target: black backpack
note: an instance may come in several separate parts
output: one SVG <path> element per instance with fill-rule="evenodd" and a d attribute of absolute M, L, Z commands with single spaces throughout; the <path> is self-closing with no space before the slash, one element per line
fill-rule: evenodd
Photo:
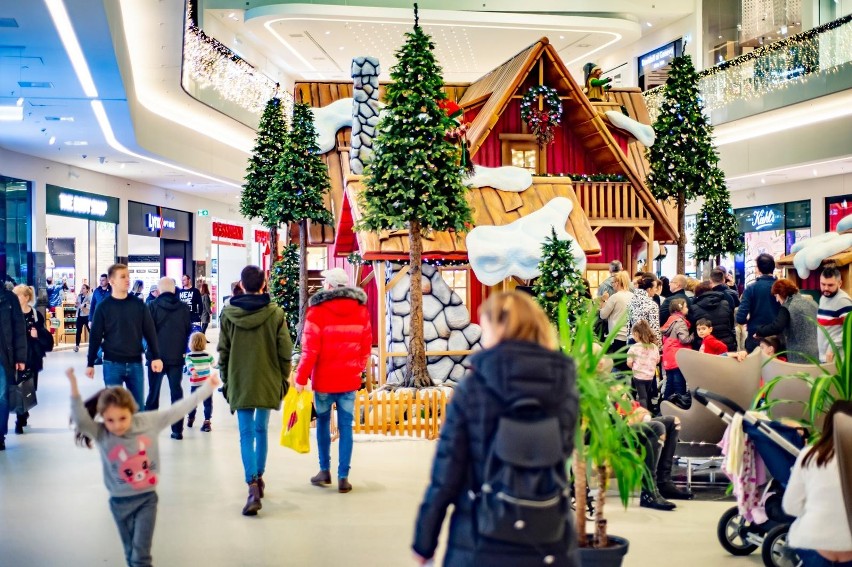
<path fill-rule="evenodd" d="M 523 398 L 513 403 L 499 420 L 496 432 L 487 451 L 482 485 L 478 494 L 471 493 L 469 497 L 474 500 L 478 533 L 484 537 L 515 544 L 533 545 L 553 543 L 563 538 L 570 505 L 570 488 L 567 477 L 566 463 L 568 456 L 564 454 L 562 429 L 556 416 L 547 414 L 539 401 L 532 398 Z"/>

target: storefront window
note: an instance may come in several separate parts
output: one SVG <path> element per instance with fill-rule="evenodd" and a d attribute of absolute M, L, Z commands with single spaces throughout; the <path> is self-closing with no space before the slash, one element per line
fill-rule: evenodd
<path fill-rule="evenodd" d="M 825 200 L 825 208 L 826 212 L 825 227 L 826 232 L 836 231 L 838 223 L 844 218 L 852 213 L 852 195 L 847 195 L 828 197 Z"/>
<path fill-rule="evenodd" d="M 768 253 L 777 259 L 789 253 L 792 245 L 811 236 L 811 223 L 810 200 L 805 200 L 781 204 L 776 204 L 734 210 L 745 240 L 745 254 L 737 256 L 735 261 L 738 284 L 747 285 L 757 277 L 755 259 L 759 254 Z"/>
<path fill-rule="evenodd" d="M 5 281 L 9 282 L 34 284 L 33 265 L 33 256 L 27 252 L 32 250 L 30 225 L 31 213 L 31 183 L 23 180 L 0 176 L 0 189 L 2 193 L 0 197 L 0 222 L 4 225 L 1 233 L 4 238 L 0 247 L 0 267 L 3 271 Z"/>

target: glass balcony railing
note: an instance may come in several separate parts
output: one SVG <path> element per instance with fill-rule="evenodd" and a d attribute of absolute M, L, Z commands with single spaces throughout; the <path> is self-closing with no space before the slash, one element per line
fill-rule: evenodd
<path fill-rule="evenodd" d="M 765 46 L 711 68 L 699 72 L 699 89 L 707 112 L 711 114 L 714 125 L 852 87 L 852 14 L 824 25 Z M 652 120 L 655 120 L 662 102 L 663 86 L 644 92 Z M 783 92 L 792 89 L 799 91 L 792 96 Z M 765 99 L 763 104 L 754 104 L 758 99 Z M 740 108 L 732 108 L 741 103 Z"/>

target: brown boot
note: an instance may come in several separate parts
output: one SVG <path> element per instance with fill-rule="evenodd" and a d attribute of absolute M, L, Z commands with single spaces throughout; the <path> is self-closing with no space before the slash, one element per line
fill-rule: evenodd
<path fill-rule="evenodd" d="M 261 475 L 256 476 L 256 482 L 258 487 L 259 497 L 261 500 L 264 496 L 265 484 Z"/>
<path fill-rule="evenodd" d="M 331 478 L 330 471 L 326 470 L 321 470 L 316 476 L 311 477 L 310 481 L 312 485 L 316 486 L 331 485 Z"/>
<path fill-rule="evenodd" d="M 248 485 L 248 496 L 246 504 L 241 513 L 246 516 L 255 516 L 262 507 L 258 486 L 257 482 L 253 482 Z"/>
<path fill-rule="evenodd" d="M 347 478 L 343 477 L 338 479 L 338 493 L 347 493 L 352 490 L 352 486 L 349 482 Z"/>

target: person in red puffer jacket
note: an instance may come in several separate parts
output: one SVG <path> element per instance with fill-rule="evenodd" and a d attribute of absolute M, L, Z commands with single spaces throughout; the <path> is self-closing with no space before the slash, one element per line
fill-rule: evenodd
<path fill-rule="evenodd" d="M 348 480 L 353 444 L 353 420 L 355 395 L 361 384 L 361 375 L 368 363 L 372 345 L 372 335 L 366 294 L 362 289 L 348 287 L 348 276 L 341 267 L 320 272 L 324 279 L 324 289 L 311 297 L 305 318 L 301 341 L 301 357 L 296 371 L 295 384 L 297 391 L 301 392 L 310 378 L 315 396 L 315 405 L 317 416 L 317 438 L 320 472 L 310 479 L 314 486 L 330 485 L 330 422 L 332 405 L 336 403 L 340 437 L 338 476 L 338 492 L 345 493 L 351 491 L 352 487 Z"/>

